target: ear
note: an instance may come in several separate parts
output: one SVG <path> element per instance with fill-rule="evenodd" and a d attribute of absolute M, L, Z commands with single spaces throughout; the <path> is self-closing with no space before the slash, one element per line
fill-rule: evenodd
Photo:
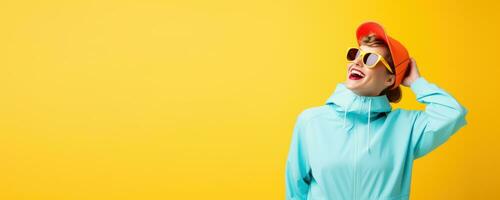
<path fill-rule="evenodd" d="M 395 75 L 393 74 L 389 74 L 386 78 L 385 83 L 384 81 L 385 86 L 389 86 L 393 85 L 393 84 L 395 81 Z"/>

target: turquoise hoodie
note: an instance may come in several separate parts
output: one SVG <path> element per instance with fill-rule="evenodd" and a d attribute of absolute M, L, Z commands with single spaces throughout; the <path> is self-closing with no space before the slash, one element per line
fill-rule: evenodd
<path fill-rule="evenodd" d="M 338 83 L 334 92 L 328 99 L 325 105 L 306 109 L 299 114 L 292 135 L 286 165 L 285 175 L 286 189 L 286 199 L 331 200 L 404 200 L 409 199 L 412 168 L 414 160 L 427 154 L 448 140 L 447 139 L 467 123 L 465 117 L 467 110 L 449 94 L 420 76 L 409 86 L 416 95 L 417 101 L 426 104 L 425 111 L 398 109 L 392 110 L 390 103 L 386 96 L 359 96 L 345 87 L 344 83 Z"/>

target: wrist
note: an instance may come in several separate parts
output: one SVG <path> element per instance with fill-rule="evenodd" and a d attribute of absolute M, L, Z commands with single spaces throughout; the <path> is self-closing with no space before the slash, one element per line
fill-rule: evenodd
<path fill-rule="evenodd" d="M 420 76 L 414 76 L 416 77 L 412 77 L 409 82 L 410 87 L 416 80 L 420 78 Z"/>

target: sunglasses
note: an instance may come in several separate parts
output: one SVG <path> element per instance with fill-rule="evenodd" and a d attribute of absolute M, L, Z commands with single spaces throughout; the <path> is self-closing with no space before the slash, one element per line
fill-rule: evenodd
<path fill-rule="evenodd" d="M 384 57 L 377 53 L 373 52 L 366 52 L 362 50 L 359 48 L 353 47 L 349 47 L 347 53 L 347 60 L 348 62 L 352 62 L 359 57 L 361 57 L 364 64 L 365 65 L 369 68 L 371 68 L 375 67 L 378 62 L 381 61 L 390 72 L 393 73 L 392 69 L 388 63 L 384 58 Z"/>

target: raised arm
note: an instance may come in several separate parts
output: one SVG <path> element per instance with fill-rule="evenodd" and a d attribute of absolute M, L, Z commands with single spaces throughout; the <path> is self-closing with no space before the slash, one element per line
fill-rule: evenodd
<path fill-rule="evenodd" d="M 404 81 L 403 85 L 410 86 L 411 90 L 416 94 L 417 101 L 426 104 L 425 111 L 416 111 L 416 116 L 413 121 L 412 138 L 412 142 L 414 154 L 414 159 L 424 156 L 448 140 L 448 138 L 458 131 L 459 129 L 467 124 L 465 117 L 468 111 L 452 96 L 436 85 L 428 82 L 426 79 L 420 76 L 417 69 L 416 63 L 412 58 L 410 75 Z"/>

